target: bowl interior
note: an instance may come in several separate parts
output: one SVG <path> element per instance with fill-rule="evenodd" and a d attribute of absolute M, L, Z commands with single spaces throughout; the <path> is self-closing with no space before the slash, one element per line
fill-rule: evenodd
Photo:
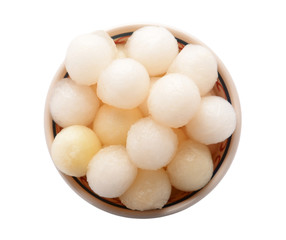
<path fill-rule="evenodd" d="M 238 121 L 237 127 L 233 135 L 221 143 L 209 145 L 212 155 L 214 166 L 214 171 L 211 181 L 203 188 L 197 191 L 191 192 L 185 192 L 172 188 L 171 196 L 167 204 L 161 210 L 153 210 L 141 212 L 127 209 L 120 201 L 118 198 L 104 198 L 99 196 L 91 190 L 87 182 L 86 177 L 74 177 L 68 176 L 60 172 L 62 176 L 71 187 L 82 197 L 93 205 L 111 213 L 123 216 L 140 218 L 157 217 L 167 215 L 181 210 L 192 205 L 198 201 L 214 188 L 224 175 L 233 159 L 238 143 L 240 132 L 240 121 Z M 227 86 L 228 83 L 234 94 L 236 92 L 231 79 L 221 62 L 219 62 L 218 75 L 217 81 L 210 94 L 219 96 L 232 103 L 231 95 Z M 46 127 L 46 136 L 49 149 L 52 141 L 62 128 L 55 123 L 51 118 L 48 105 L 49 95 L 47 98 L 45 123 Z M 111 35 L 116 44 L 120 44 L 125 43 L 133 31 L 127 31 Z M 176 33 L 173 33 L 177 40 L 179 49 L 182 50 L 185 45 L 189 43 L 198 43 L 198 40 L 177 38 Z M 63 65 L 62 65 L 51 86 L 49 93 L 53 87 L 55 82 L 68 75 Z M 237 118 L 240 119 L 240 111 L 238 98 L 235 94 L 236 106 L 234 107 L 238 115 Z"/>

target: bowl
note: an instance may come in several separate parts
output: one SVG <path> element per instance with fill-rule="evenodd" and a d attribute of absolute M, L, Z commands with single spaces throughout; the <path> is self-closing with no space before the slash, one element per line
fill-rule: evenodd
<path fill-rule="evenodd" d="M 111 199 L 101 197 L 94 193 L 90 188 L 85 177 L 76 177 L 68 176 L 59 171 L 59 173 L 70 187 L 85 200 L 97 208 L 116 215 L 133 218 L 154 218 L 169 215 L 183 210 L 193 205 L 199 201 L 212 191 L 225 175 L 229 168 L 234 158 L 239 143 L 241 128 L 241 112 L 239 99 L 234 82 L 226 68 L 218 57 L 213 53 L 217 59 L 218 65 L 218 78 L 216 83 L 211 92 L 215 95 L 222 97 L 231 103 L 236 113 L 237 121 L 237 126 L 232 136 L 220 143 L 209 146 L 211 150 L 214 166 L 214 171 L 211 179 L 208 184 L 198 191 L 190 192 L 183 192 L 173 188 L 171 196 L 166 205 L 161 209 L 142 211 L 131 210 L 122 205 L 118 198 Z M 47 95 L 45 109 L 44 120 L 44 124 L 46 140 L 49 151 L 51 150 L 51 145 L 55 137 L 62 129 L 52 119 L 50 112 L 49 105 L 50 97 L 56 82 L 63 78 L 69 76 L 63 63 L 59 68 L 52 81 Z M 131 34 L 137 29 L 146 25 L 131 25 L 118 27 L 107 31 L 113 39 L 116 44 L 125 43 Z M 187 43 L 198 44 L 208 48 L 208 47 L 196 38 L 190 35 L 169 27 L 163 26 L 169 30 L 174 35 L 177 40 L 180 51 Z"/>

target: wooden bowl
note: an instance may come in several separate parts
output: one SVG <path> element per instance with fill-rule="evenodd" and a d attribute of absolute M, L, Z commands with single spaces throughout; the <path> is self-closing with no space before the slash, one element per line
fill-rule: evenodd
<path fill-rule="evenodd" d="M 128 209 L 122 204 L 118 198 L 111 199 L 101 197 L 94 193 L 89 187 L 85 176 L 80 178 L 68 176 L 59 171 L 60 174 L 70 187 L 85 200 L 96 207 L 110 213 L 122 216 L 136 218 L 152 218 L 166 216 L 183 210 L 193 205 L 207 195 L 211 191 L 212 191 L 225 175 L 233 160 L 239 143 L 241 127 L 241 114 L 239 98 L 233 81 L 227 70 L 219 58 L 213 53 L 217 59 L 218 65 L 218 78 L 216 83 L 210 94 L 222 97 L 232 104 L 236 113 L 237 121 L 236 129 L 230 137 L 221 143 L 215 144 L 209 146 L 211 150 L 214 164 L 214 170 L 212 178 L 208 184 L 200 190 L 192 192 L 183 192 L 173 188 L 171 196 L 167 204 L 161 209 L 142 211 L 136 211 Z M 44 122 L 46 140 L 49 151 L 52 143 L 56 135 L 62 129 L 52 119 L 49 107 L 50 97 L 56 82 L 63 78 L 69 76 L 63 63 L 59 68 L 54 78 L 51 83 L 46 100 Z M 125 43 L 130 35 L 137 29 L 147 25 L 129 25 L 112 29 L 107 31 L 114 40 L 116 44 Z M 188 43 L 198 44 L 207 47 L 207 46 L 193 36 L 171 28 L 164 26 L 176 37 L 180 51 Z"/>

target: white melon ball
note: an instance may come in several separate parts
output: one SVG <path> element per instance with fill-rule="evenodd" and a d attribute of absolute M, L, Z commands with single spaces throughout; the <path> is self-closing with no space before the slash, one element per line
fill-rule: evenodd
<path fill-rule="evenodd" d="M 119 108 L 127 109 L 131 109 L 136 107 L 143 102 L 148 94 L 149 87 L 150 83 L 150 79 L 146 70 L 143 65 L 136 61 L 129 58 L 115 59 L 101 74 L 98 81 L 97 92 L 98 97 L 105 103 L 113 106 Z"/>
<path fill-rule="evenodd" d="M 97 113 L 95 119 L 93 123 L 93 129 L 99 138 L 101 142 L 105 145 L 125 145 L 126 143 L 127 134 L 131 126 L 138 120 L 142 118 L 142 114 L 138 108 L 130 109 L 119 109 L 105 104 L 100 107 Z"/>
<path fill-rule="evenodd" d="M 199 190 L 207 184 L 211 178 L 213 173 L 213 164 L 212 157 L 210 151 L 206 145 L 189 140 L 187 140 L 180 145 L 176 154 L 174 158 L 170 163 L 167 168 L 167 172 L 169 176 L 171 184 L 176 188 L 182 191 L 186 191 L 186 192 Z"/>
<path fill-rule="evenodd" d="M 60 131 L 56 136 L 52 144 L 51 151 L 51 155 L 55 165 L 60 171 L 68 175 L 78 177 L 84 176 L 86 173 L 88 164 L 94 155 L 98 152 L 101 147 L 101 144 L 95 133 L 90 129 L 84 126 L 75 125 L 66 128 Z"/>
<path fill-rule="evenodd" d="M 229 102 L 222 98 L 217 96 L 210 96 L 206 97 L 203 97 L 199 108 L 197 112 L 190 122 L 186 125 L 186 129 L 188 136 L 202 143 L 207 144 L 212 144 L 217 143 L 223 141 L 229 137 L 234 131 L 236 127 L 236 115 L 234 110 L 232 106 Z"/>
<path fill-rule="evenodd" d="M 113 145 L 102 149 L 93 157 L 88 166 L 88 170 L 86 175 L 88 183 L 90 187 L 94 192 L 100 196 L 105 197 L 111 198 L 118 197 L 124 193 L 130 186 L 133 182 L 135 178 L 137 173 L 137 169 L 134 164 L 130 161 L 126 151 L 125 147 L 118 145 Z"/>
<path fill-rule="evenodd" d="M 126 48 L 127 56 L 136 60 L 143 64 L 146 68 L 150 76 L 157 76 L 165 73 L 172 62 L 178 53 L 178 45 L 176 40 L 174 36 L 165 28 L 157 26 L 147 26 L 139 29 L 134 32 L 128 40 L 126 44 Z"/>
<path fill-rule="evenodd" d="M 148 108 L 151 115 L 154 119 L 163 124 L 170 127 L 177 128 L 183 126 L 189 122 L 196 112 L 199 106 L 201 98 L 199 91 L 195 83 L 188 77 L 186 75 L 173 73 L 175 74 L 168 74 L 156 81 L 151 90 L 148 99 Z"/>
<path fill-rule="evenodd" d="M 110 64 L 117 54 L 116 49 L 109 40 L 99 34 L 91 33 L 92 34 L 87 34 L 76 37 L 70 44 L 66 52 L 65 65 L 71 79 L 79 84 L 86 85 L 91 85 L 97 82 L 100 73 Z"/>
<path fill-rule="evenodd" d="M 139 106 L 140 111 L 144 114 L 142 115 L 146 117 L 149 115 L 148 102 L 148 95 L 145 99 Z M 160 77 L 151 77 L 150 80 L 150 84 L 149 93 L 153 85 Z"/>
<path fill-rule="evenodd" d="M 120 198 L 121 202 L 128 208 L 134 210 L 138 210 L 142 211 L 146 210 L 161 209 L 168 201 L 170 197 L 171 193 L 171 185 L 168 177 L 166 173 L 163 169 L 155 170 L 157 171 L 151 170 L 142 170 L 140 169 L 134 182 L 131 186 Z"/>
<path fill-rule="evenodd" d="M 212 89 L 214 85 L 217 80 L 218 75 L 217 70 L 217 62 L 213 54 L 206 48 L 202 46 L 198 45 L 188 44 L 182 50 L 175 59 L 169 68 L 167 73 L 180 73 L 184 74 L 188 76 L 195 82 L 199 89 L 202 96 L 204 95 Z"/>
<path fill-rule="evenodd" d="M 84 125 L 86 126 L 93 122 L 94 119 L 99 106 L 99 100 L 94 92 L 90 87 L 77 84 L 70 79 L 66 78 L 57 82 L 53 90 L 50 101 L 50 111 L 53 119 L 56 123 L 62 127 L 65 127 L 73 125 Z"/>
<path fill-rule="evenodd" d="M 116 45 L 114 41 L 106 31 L 100 30 L 98 30 L 93 33 L 101 37 L 102 37 L 108 41 L 109 45 L 113 48 L 116 53 L 117 53 L 117 49 Z"/>
<path fill-rule="evenodd" d="M 176 151 L 178 143 L 177 137 L 170 127 L 163 126 L 159 124 L 150 118 L 143 118 L 132 125 L 128 133 L 126 145 L 127 151 L 131 159 L 137 167 L 144 169 L 151 170 L 156 170 L 165 166 L 170 162 Z"/>

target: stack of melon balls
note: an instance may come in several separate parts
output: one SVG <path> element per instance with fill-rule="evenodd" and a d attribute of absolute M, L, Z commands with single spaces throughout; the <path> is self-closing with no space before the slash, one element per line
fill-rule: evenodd
<path fill-rule="evenodd" d="M 134 31 L 125 44 L 116 45 L 110 36 L 105 31 L 98 31 L 76 37 L 70 44 L 66 52 L 65 65 L 69 77 L 59 80 L 53 89 L 50 101 L 50 110 L 53 120 L 63 128 L 56 136 L 52 144 L 51 151 L 52 158 L 57 168 L 66 175 L 77 177 L 85 176 L 90 187 L 97 195 L 107 198 L 118 198 L 129 209 L 142 211 L 162 208 L 169 200 L 173 188 L 187 192 L 199 190 L 209 182 L 213 173 L 213 163 L 211 153 L 207 145 L 221 142 L 231 136 L 236 126 L 236 116 L 232 105 L 223 98 L 209 94 L 217 80 L 217 60 L 208 49 L 199 45 L 188 44 L 179 52 L 177 39 L 165 28 L 158 26 L 146 26 Z"/>

